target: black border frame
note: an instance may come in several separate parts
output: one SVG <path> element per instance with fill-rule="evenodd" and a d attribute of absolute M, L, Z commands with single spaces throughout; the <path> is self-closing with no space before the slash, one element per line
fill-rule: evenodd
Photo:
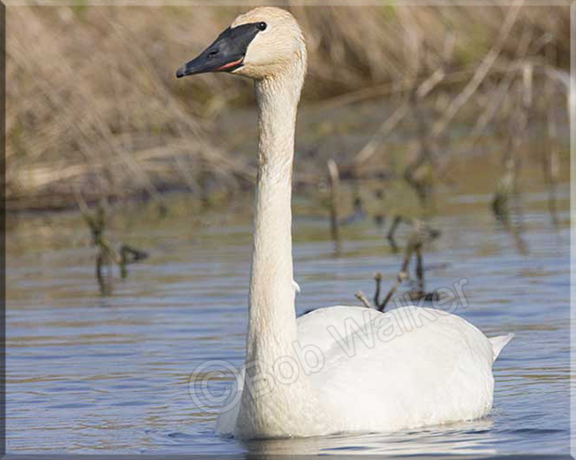
<path fill-rule="evenodd" d="M 6 5 L 0 1 L 0 105 L 3 111 L 0 121 L 0 153 L 1 151 L 0 164 L 1 201 L 0 208 L 0 233 L 2 236 L 0 239 L 0 263 L 2 274 L 0 277 L 0 291 L 2 294 L 2 303 L 0 317 L 0 339 L 2 343 L 0 354 L 0 440 L 0 455 L 5 456 L 7 444 L 6 441 L 6 198 L 5 194 L 6 190 L 5 186 L 6 182 Z"/>
<path fill-rule="evenodd" d="M 6 269 L 6 150 L 7 144 L 6 121 L 6 94 L 7 90 L 6 65 L 7 5 L 0 0 L 0 106 L 3 111 L 0 121 L 0 182 L 2 186 L 0 192 L 0 267 L 1 272 L 0 281 L 1 302 L 0 315 L 0 457 L 10 459 L 36 459 L 40 460 L 56 458 L 71 459 L 124 459 L 136 457 L 148 460 L 161 459 L 271 458 L 269 454 L 250 453 L 222 456 L 214 455 L 110 454 L 106 455 L 90 454 L 81 455 L 71 454 L 7 454 L 6 409 Z M 576 212 L 576 110 L 576 0 L 531 0 L 525 0 L 525 6 L 570 6 L 571 54 L 571 83 L 569 104 L 571 128 L 570 132 L 571 158 L 571 187 L 571 209 Z M 434 458 L 447 458 L 455 460 L 483 459 L 488 460 L 509 460 L 514 459 L 537 460 L 563 460 L 576 459 L 572 455 L 576 454 L 576 385 L 572 385 L 570 399 L 571 407 L 571 454 L 563 455 L 533 455 L 529 454 L 475 455 L 428 454 L 403 456 L 414 460 Z M 492 2 L 483 0 L 409 0 L 405 2 L 415 6 L 447 5 L 480 6 L 489 6 Z M 258 3 L 254 0 L 219 1 L 198 1 L 190 0 L 188 6 L 230 6 L 242 3 L 252 7 Z M 115 5 L 113 0 L 100 2 L 96 0 L 94 6 L 103 5 L 120 6 L 159 6 L 162 0 L 141 0 L 141 3 L 128 0 L 120 1 Z M 576 223 L 571 220 L 571 267 L 576 268 Z M 39 2 L 29 0 L 33 6 L 63 6 L 69 4 L 71 0 Z M 393 3 L 402 3 L 403 0 L 364 0 L 359 6 Z M 576 321 L 576 285 L 572 285 L 571 290 L 572 295 L 571 306 L 572 319 Z M 272 458 L 284 459 L 315 459 L 321 456 L 294 455 L 279 455 Z M 304 6 L 323 6 L 322 0 L 296 0 L 294 3 Z M 571 356 L 572 365 L 571 378 L 576 378 L 576 356 Z M 571 330 L 572 353 L 576 350 L 576 330 Z M 381 458 L 392 459 L 397 457 L 384 455 L 368 455 L 361 458 Z M 350 2 L 335 0 L 324 4 L 354 5 Z M 334 455 L 335 458 L 347 458 L 345 452 L 341 455 Z M 269 4 L 283 4 L 282 0 L 275 0 Z M 176 2 L 168 0 L 166 6 L 186 1 Z M 511 4 L 512 0 L 501 0 L 501 2 Z M 27 3 L 23 0 L 18 6 L 23 6 Z M 576 274 L 571 269 L 571 279 Z"/>

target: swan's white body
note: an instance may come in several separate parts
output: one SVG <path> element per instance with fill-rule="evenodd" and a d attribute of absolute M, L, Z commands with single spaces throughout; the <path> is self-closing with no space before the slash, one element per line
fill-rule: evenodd
<path fill-rule="evenodd" d="M 384 313 L 357 307 L 334 307 L 317 310 L 298 319 L 295 315 L 291 230 L 291 183 L 296 113 L 306 68 L 306 50 L 301 30 L 292 16 L 284 10 L 269 7 L 256 9 L 237 18 L 232 27 L 267 23 L 250 43 L 241 66 L 231 72 L 254 79 L 259 109 L 259 167 L 256 191 L 254 233 L 249 303 L 249 322 L 245 372 L 240 380 L 236 398 L 224 408 L 218 422 L 218 431 L 245 439 L 321 435 L 344 432 L 365 432 L 401 429 L 482 417 L 490 411 L 493 398 L 492 364 L 511 336 L 489 339 L 473 326 L 457 316 L 433 309 L 407 307 Z"/>
<path fill-rule="evenodd" d="M 303 416 L 288 423 L 283 418 L 284 414 L 293 412 L 291 404 L 270 411 L 268 425 L 282 427 L 274 436 L 324 435 L 333 433 L 378 432 L 433 425 L 480 418 L 492 409 L 494 382 L 491 366 L 502 349 L 512 338 L 512 334 L 489 339 L 472 325 L 459 317 L 436 309 L 405 307 L 383 313 L 358 307 L 336 306 L 314 311 L 297 319 L 301 371 L 309 373 L 312 394 L 303 396 L 316 399 L 314 410 L 318 417 Z M 241 375 L 238 386 L 231 394 L 226 407 L 218 419 L 217 430 L 224 435 L 236 435 L 242 432 L 237 425 L 244 374 Z M 316 356 L 323 356 L 324 365 L 317 365 Z M 285 431 L 286 426 L 292 426 L 292 431 Z M 295 393 L 294 398 L 304 397 Z"/>

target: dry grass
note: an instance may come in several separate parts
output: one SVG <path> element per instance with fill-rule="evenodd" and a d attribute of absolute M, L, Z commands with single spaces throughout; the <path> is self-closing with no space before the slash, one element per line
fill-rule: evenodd
<path fill-rule="evenodd" d="M 245 185 L 254 175 L 253 159 L 231 155 L 212 121 L 225 106 L 246 104 L 251 101 L 248 81 L 207 75 L 180 84 L 174 77 L 175 69 L 210 42 L 243 8 L 179 7 L 13 7 L 8 9 L 7 197 L 12 207 L 70 206 L 79 191 L 89 200 L 104 196 L 121 197 L 143 194 L 160 199 L 163 189 L 185 186 L 202 197 L 215 188 L 234 190 Z M 513 94 L 534 94 L 530 110 L 549 115 L 551 98 L 563 93 L 569 62 L 569 7 L 523 7 L 520 1 L 513 6 L 471 7 L 306 7 L 288 4 L 306 31 L 310 53 L 310 69 L 304 97 L 307 104 L 324 101 L 324 109 L 372 97 L 418 92 L 418 98 L 433 102 L 434 112 L 418 116 L 438 120 L 430 135 L 439 139 L 453 120 L 468 111 L 474 115 L 473 131 L 477 139 L 490 125 L 515 116 Z M 534 88 L 548 80 L 545 100 Z"/>

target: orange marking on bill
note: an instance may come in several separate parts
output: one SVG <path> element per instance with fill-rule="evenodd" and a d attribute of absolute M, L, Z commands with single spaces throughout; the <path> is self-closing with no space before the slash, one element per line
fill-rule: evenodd
<path fill-rule="evenodd" d="M 216 69 L 217 71 L 226 69 L 234 66 L 239 64 L 243 61 L 243 57 L 241 57 L 241 58 L 237 60 L 226 64 Z"/>

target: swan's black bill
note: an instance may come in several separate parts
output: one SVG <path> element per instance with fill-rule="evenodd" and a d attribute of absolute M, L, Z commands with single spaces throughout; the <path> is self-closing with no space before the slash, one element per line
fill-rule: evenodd
<path fill-rule="evenodd" d="M 217 39 L 204 51 L 197 57 L 186 64 L 177 71 L 176 76 L 179 78 L 186 76 L 210 72 L 232 71 L 242 67 L 245 54 L 249 45 L 260 30 L 257 23 L 250 23 L 227 29 L 219 35 Z"/>

